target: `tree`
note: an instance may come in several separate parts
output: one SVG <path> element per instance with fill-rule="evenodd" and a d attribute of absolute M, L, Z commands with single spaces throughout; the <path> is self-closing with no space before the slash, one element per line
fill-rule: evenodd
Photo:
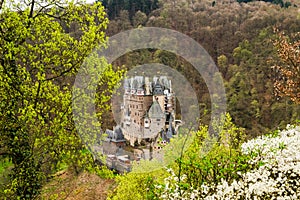
<path fill-rule="evenodd" d="M 144 13 L 148 15 L 150 12 L 158 8 L 158 4 L 159 4 L 158 0 L 125 0 L 127 1 L 121 0 L 95 0 L 98 2 L 102 2 L 102 3 L 105 7 L 107 10 L 109 19 L 112 20 L 119 16 L 122 10 L 127 12 L 130 19 L 131 21 L 135 13 L 139 11 Z"/>
<path fill-rule="evenodd" d="M 37 0 L 23 1 L 9 1 L 0 0 L 0 96 L 1 100 L 0 107 L 0 156 L 9 158 L 13 164 L 10 181 L 4 191 L 0 196 L 4 196 L 9 199 L 32 199 L 38 195 L 44 181 L 50 178 L 52 173 L 60 168 L 61 163 L 73 166 L 78 173 L 80 169 L 92 164 L 92 156 L 83 152 L 84 146 L 76 132 L 72 118 L 72 111 L 71 107 L 72 99 L 71 87 L 74 77 L 84 60 L 95 47 L 103 45 L 106 40 L 105 31 L 108 21 L 105 16 L 104 9 L 99 2 L 91 6 L 79 1 L 75 3 L 64 1 L 42 1 Z M 107 76 L 118 78 L 120 74 L 113 71 L 111 65 L 106 64 Z M 78 28 L 75 33 L 70 31 L 74 26 Z M 110 95 L 103 92 L 103 99 Z"/>
<path fill-rule="evenodd" d="M 133 18 L 133 26 L 136 27 L 143 25 L 145 25 L 145 24 L 147 20 L 147 15 L 144 13 L 140 11 L 136 12 Z"/>
<path fill-rule="evenodd" d="M 278 96 L 286 96 L 296 103 L 300 105 L 300 32 L 291 37 L 289 37 L 283 33 L 278 33 L 278 38 L 274 42 L 275 47 L 278 49 L 278 55 L 282 62 L 277 65 L 273 67 L 278 74 L 278 75 L 275 81 L 275 91 Z"/>

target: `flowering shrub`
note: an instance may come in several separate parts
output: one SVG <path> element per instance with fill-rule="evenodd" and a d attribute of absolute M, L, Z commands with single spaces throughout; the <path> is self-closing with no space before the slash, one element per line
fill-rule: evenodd
<path fill-rule="evenodd" d="M 252 159 L 248 160 L 248 165 L 257 165 L 261 167 L 251 170 L 243 174 L 237 171 L 241 175 L 239 179 L 234 180 L 230 184 L 226 180 L 222 179 L 220 183 L 204 183 L 196 190 L 192 188 L 182 189 L 181 185 L 184 184 L 185 179 L 184 175 L 179 179 L 172 170 L 170 170 L 171 176 L 165 179 L 164 185 L 157 185 L 156 187 L 161 189 L 160 198 L 163 199 L 205 199 L 209 200 L 218 199 L 300 199 L 300 127 L 292 126 L 288 126 L 286 130 L 279 132 L 276 137 L 270 136 L 262 136 L 242 144 L 241 149 L 244 155 L 251 155 Z"/>
<path fill-rule="evenodd" d="M 156 194 L 161 198 L 159 199 L 177 200 L 181 199 L 182 200 L 189 200 L 198 199 L 199 195 L 199 191 L 192 188 L 184 188 L 184 187 L 186 183 L 186 175 L 183 175 L 178 178 L 172 169 L 167 169 L 167 170 L 170 174 L 170 176 L 164 179 L 164 184 L 155 185 L 156 190 Z"/>

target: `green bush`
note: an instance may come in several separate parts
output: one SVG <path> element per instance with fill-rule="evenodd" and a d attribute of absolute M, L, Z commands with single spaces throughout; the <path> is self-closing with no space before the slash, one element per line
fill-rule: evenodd
<path fill-rule="evenodd" d="M 244 129 L 238 128 L 232 123 L 230 115 L 227 114 L 221 117 L 223 127 L 218 126 L 214 127 L 218 137 L 210 134 L 207 126 L 201 126 L 199 132 L 188 132 L 189 141 L 185 142 L 184 137 L 179 137 L 169 144 L 175 150 L 169 154 L 165 154 L 165 156 L 174 158 L 175 154 L 177 155 L 177 160 L 169 165 L 170 170 L 163 169 L 147 173 L 129 173 L 125 175 L 121 175 L 117 177 L 117 186 L 115 190 L 110 196 L 109 200 L 120 199 L 159 199 L 167 191 L 175 191 L 179 192 L 181 196 L 187 191 L 201 188 L 202 184 L 212 184 L 216 185 L 224 180 L 230 183 L 234 180 L 238 180 L 242 174 L 256 167 L 248 164 L 249 159 L 251 159 L 251 155 L 243 155 L 240 149 L 241 144 L 245 141 L 245 133 Z M 178 150 L 178 146 L 184 151 Z M 170 177 L 170 171 L 173 173 Z M 175 181 L 177 183 L 171 183 Z"/>
<path fill-rule="evenodd" d="M 117 186 L 113 192 L 109 195 L 108 200 L 136 200 L 153 199 L 157 199 L 154 192 L 155 188 L 155 185 L 162 182 L 163 180 L 167 175 L 166 171 L 163 169 L 155 171 L 154 171 L 150 173 L 137 173 L 131 172 L 127 174 L 123 175 L 120 175 L 116 177 Z"/>
<path fill-rule="evenodd" d="M 183 175 L 187 178 L 181 183 L 179 185 L 183 191 L 187 189 L 198 189 L 203 184 L 217 184 L 223 179 L 230 183 L 235 179 L 239 179 L 240 175 L 258 166 L 254 166 L 248 165 L 247 161 L 251 160 L 251 155 L 243 155 L 240 149 L 241 144 L 245 141 L 246 138 L 244 129 L 236 127 L 232 122 L 229 114 L 225 114 L 221 119 L 223 123 L 223 127 L 214 127 L 218 134 L 218 136 L 209 135 L 208 126 L 202 126 L 198 132 L 194 133 L 195 135 L 193 143 L 189 146 L 187 151 L 183 154 L 181 158 L 177 159 L 175 165 L 172 166 L 178 179 Z"/>

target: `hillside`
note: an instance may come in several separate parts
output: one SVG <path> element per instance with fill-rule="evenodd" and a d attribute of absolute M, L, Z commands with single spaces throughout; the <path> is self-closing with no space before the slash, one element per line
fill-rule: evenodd
<path fill-rule="evenodd" d="M 299 11 L 298 7 L 281 8 L 280 6 L 260 1 L 245 3 L 219 1 L 213 6 L 207 1 L 178 1 L 173 6 L 172 1 L 162 1 L 158 7 L 149 13 L 138 11 L 134 14 L 125 9 L 119 8 L 119 15 L 111 19 L 106 33 L 111 36 L 122 31 L 142 26 L 150 26 L 168 28 L 184 33 L 199 43 L 207 51 L 219 68 L 226 86 L 227 100 L 227 110 L 232 116 L 234 121 L 238 126 L 246 128 L 249 135 L 254 136 L 258 135 L 262 132 L 267 132 L 278 127 L 284 128 L 287 124 L 299 119 L 299 106 L 294 105 L 288 98 L 279 97 L 275 95 L 274 84 L 275 80 L 280 78 L 280 74 L 271 67 L 282 62 L 273 43 L 279 33 L 274 33 L 274 28 L 290 36 L 294 34 L 300 30 Z M 117 66 L 125 65 L 128 70 L 134 66 L 146 63 L 158 62 L 171 67 L 184 75 L 196 91 L 200 104 L 206 106 L 200 110 L 204 122 L 208 123 L 210 117 L 203 114 L 210 110 L 211 104 L 206 84 L 201 76 L 196 73 L 192 66 L 179 56 L 159 50 L 149 50 L 145 49 L 128 53 L 113 62 Z M 112 121 L 104 122 L 106 128 Z"/>
<path fill-rule="evenodd" d="M 101 200 L 105 200 L 109 192 L 115 187 L 114 180 L 110 179 L 102 179 L 97 175 L 84 172 L 79 175 L 80 176 L 76 175 L 70 171 L 62 171 L 57 174 L 53 180 L 45 185 L 42 191 L 40 198 L 46 200 L 52 199 L 63 200 L 96 200 L 94 199 Z"/>
<path fill-rule="evenodd" d="M 299 0 L 284 1 L 280 0 L 261 1 L 157 0 L 100 0 L 92 4 L 80 2 L 29 0 L 24 3 L 14 0 L 0 1 L 0 199 L 107 199 L 111 200 L 164 199 L 277 199 L 300 199 L 299 141 L 300 99 L 300 8 Z M 156 62 L 185 78 L 185 83 L 175 80 L 171 82 L 189 103 L 193 93 L 196 104 L 181 105 L 179 100 L 173 100 L 177 110 L 183 109 L 187 113 L 199 111 L 200 119 L 196 119 L 198 130 L 183 129 L 178 135 L 171 138 L 163 158 L 171 162 L 162 169 L 160 163 L 142 160 L 139 164 L 133 163 L 133 172 L 119 175 L 98 163 L 101 158 L 97 151 L 106 128 L 112 129 L 116 122 L 113 115 L 113 108 L 120 108 L 119 101 L 112 105 L 112 97 L 128 71 Z M 108 58 L 123 49 L 122 42 L 129 41 L 133 44 L 141 44 L 140 35 L 133 31 L 119 43 L 109 42 L 108 37 L 112 38 L 119 33 L 136 28 L 140 32 L 145 27 L 156 27 L 161 30 L 165 28 L 185 35 L 188 40 L 171 40 L 170 34 L 155 41 L 145 38 L 151 44 L 162 41 L 156 48 L 126 49 L 126 53 L 111 60 L 99 56 L 100 52 L 106 51 L 104 47 L 116 47 L 106 54 Z M 215 64 L 219 72 L 207 70 L 199 73 L 191 63 L 199 57 L 188 60 L 185 56 L 189 49 L 180 48 L 190 40 L 204 48 L 210 63 L 204 63 L 207 68 Z M 218 113 L 219 118 L 211 120 L 213 109 L 219 106 L 215 102 L 223 102 L 225 98 L 217 93 L 220 82 L 224 83 L 226 98 L 226 111 Z M 160 49 L 162 44 L 172 44 L 177 53 Z M 134 116 L 142 123 L 140 113 L 133 113 L 140 106 L 130 105 Z M 154 74 L 166 75 L 167 71 L 155 70 Z M 208 85 L 201 73 L 211 77 Z M 188 85 L 192 93 L 184 93 Z M 176 119 L 182 117 L 182 113 L 176 113 Z"/>

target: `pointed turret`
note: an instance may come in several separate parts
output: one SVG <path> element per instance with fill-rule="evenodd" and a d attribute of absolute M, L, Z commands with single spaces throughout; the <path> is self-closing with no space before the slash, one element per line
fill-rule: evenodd
<path fill-rule="evenodd" d="M 149 119 L 150 118 L 155 118 L 160 119 L 165 118 L 165 114 L 163 112 L 161 107 L 158 102 L 159 101 L 154 101 L 151 106 L 148 112 Z"/>
<path fill-rule="evenodd" d="M 173 124 L 172 126 L 173 120 L 172 114 L 171 116 L 170 114 L 169 125 L 166 135 L 168 143 L 170 140 L 170 138 L 172 138 L 174 133 Z"/>

